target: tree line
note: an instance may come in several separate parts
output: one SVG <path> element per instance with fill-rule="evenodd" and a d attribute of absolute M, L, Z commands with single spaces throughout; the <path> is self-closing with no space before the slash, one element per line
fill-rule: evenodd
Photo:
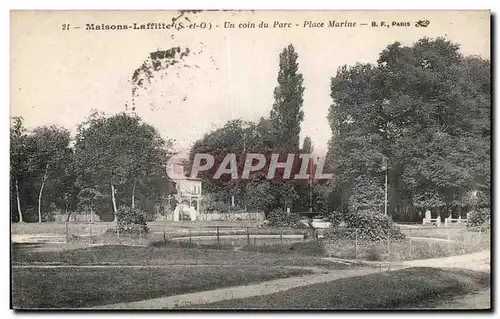
<path fill-rule="evenodd" d="M 210 179 L 210 172 L 200 172 L 205 198 L 202 204 L 207 211 L 257 210 L 267 212 L 275 210 L 312 211 L 319 213 L 365 211 L 378 214 L 384 212 L 385 186 L 387 180 L 388 214 L 399 220 L 420 220 L 422 211 L 429 209 L 442 215 L 459 214 L 472 208 L 490 206 L 491 99 L 490 61 L 478 57 L 461 55 L 458 44 L 440 38 L 434 39 L 423 38 L 411 46 L 403 46 L 397 42 L 389 45 L 379 54 L 377 62 L 339 67 L 330 84 L 332 102 L 327 117 L 332 133 L 329 143 L 325 171 L 334 174 L 334 180 L 297 182 L 280 179 L 266 180 L 264 171 L 253 174 L 249 180 Z M 28 130 L 24 127 L 22 118 L 14 118 L 11 128 L 11 214 L 13 221 L 36 221 L 49 220 L 52 211 L 68 212 L 82 210 L 94 210 L 106 220 L 113 220 L 119 206 L 138 207 L 150 213 L 165 211 L 165 197 L 176 192 L 166 173 L 166 165 L 173 142 L 162 138 L 154 127 L 144 122 L 134 113 L 122 113 L 110 116 L 94 112 L 78 128 L 74 140 L 67 129 L 55 126 L 44 126 Z M 304 84 L 295 47 L 290 44 L 279 54 L 279 66 L 273 104 L 268 115 L 255 122 L 238 119 L 229 121 L 222 127 L 206 133 L 191 147 L 191 160 L 195 153 L 211 153 L 219 162 L 229 153 L 281 154 L 280 161 L 285 161 L 286 154 L 312 153 L 314 144 L 309 136 L 300 143 L 300 128 L 304 118 L 303 105 Z M 158 58 L 157 54 L 133 74 L 147 74 L 146 80 L 174 63 L 169 60 L 186 53 L 173 47 Z M 245 157 L 238 155 L 238 165 L 243 166 Z M 164 67 L 157 59 L 167 60 Z M 149 82 L 137 80 L 139 86 Z"/>
<path fill-rule="evenodd" d="M 215 181 L 205 178 L 205 188 L 211 195 L 219 209 L 236 200 L 237 209 L 255 209 L 267 211 L 290 208 L 294 211 L 312 210 L 319 213 L 359 211 L 384 212 L 386 179 L 387 188 L 388 214 L 399 220 L 420 221 L 423 211 L 429 209 L 442 216 L 462 214 L 471 209 L 490 205 L 490 118 L 491 98 L 490 61 L 474 56 L 463 56 L 459 51 L 460 45 L 441 38 L 435 39 L 423 38 L 411 46 L 402 46 L 398 41 L 386 47 L 379 55 L 377 62 L 340 66 L 331 80 L 331 104 L 327 117 L 332 133 L 328 146 L 326 170 L 334 174 L 334 179 L 329 181 L 314 181 L 310 185 L 298 184 L 292 181 L 266 180 L 261 175 L 247 181 Z M 223 127 L 208 133 L 195 143 L 191 151 L 192 156 L 197 152 L 209 152 L 217 158 L 229 153 L 253 152 L 306 153 L 312 152 L 313 144 L 308 136 L 300 146 L 299 140 L 300 128 L 303 117 L 303 78 L 299 71 L 298 54 L 290 44 L 279 56 L 278 84 L 274 91 L 274 103 L 268 117 L 263 117 L 257 122 L 237 120 L 230 121 Z"/>
<path fill-rule="evenodd" d="M 134 113 L 120 113 L 109 117 L 102 113 L 94 112 L 78 125 L 76 136 L 71 138 L 69 130 L 59 126 L 42 126 L 29 130 L 25 126 L 21 117 L 13 117 L 11 128 L 11 168 L 10 172 L 11 188 L 11 216 L 13 221 L 39 222 L 52 220 L 54 212 L 58 212 L 69 217 L 72 212 L 88 212 L 92 211 L 100 216 L 102 220 L 114 220 L 119 206 L 137 207 L 152 215 L 165 209 L 164 198 L 176 191 L 166 174 L 166 164 L 171 150 L 172 142 L 161 137 L 155 128 L 144 122 Z"/>

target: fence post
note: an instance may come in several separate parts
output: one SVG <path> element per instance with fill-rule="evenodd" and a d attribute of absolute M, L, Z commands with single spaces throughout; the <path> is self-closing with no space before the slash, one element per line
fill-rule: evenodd
<path fill-rule="evenodd" d="M 116 228 L 117 226 L 116 230 L 117 228 L 117 238 L 119 242 L 120 239 L 120 235 L 119 224 L 117 220 Z"/>
<path fill-rule="evenodd" d="M 410 228 L 409 231 L 409 254 L 411 257 L 412 251 L 412 228 Z"/>
<path fill-rule="evenodd" d="M 216 229 L 217 233 L 217 247 L 219 250 L 220 246 L 219 248 L 220 243 L 219 232 L 219 227 L 218 225 Z"/>
<path fill-rule="evenodd" d="M 249 227 L 246 227 L 247 233 L 247 244 L 249 248 L 250 246 L 250 238 Z"/>
<path fill-rule="evenodd" d="M 390 237 L 388 237 L 387 242 L 388 258 L 388 270 L 391 270 L 391 252 Z"/>
<path fill-rule="evenodd" d="M 89 236 L 91 245 L 93 243 L 92 232 L 92 224 L 89 224 Z"/>
<path fill-rule="evenodd" d="M 357 259 L 358 251 L 358 230 L 359 229 L 355 228 L 355 255 Z"/>
<path fill-rule="evenodd" d="M 140 244 L 142 244 L 142 228 L 139 228 L 139 236 Z"/>
<path fill-rule="evenodd" d="M 193 228 L 189 227 L 189 247 L 193 246 L 192 245 L 192 229 Z"/>
<path fill-rule="evenodd" d="M 283 235 L 281 231 L 280 233 L 280 243 L 282 246 L 283 242 Z"/>
<path fill-rule="evenodd" d="M 66 225 L 65 229 L 66 227 L 66 243 L 70 242 L 69 241 L 69 223 L 67 220 Z"/>

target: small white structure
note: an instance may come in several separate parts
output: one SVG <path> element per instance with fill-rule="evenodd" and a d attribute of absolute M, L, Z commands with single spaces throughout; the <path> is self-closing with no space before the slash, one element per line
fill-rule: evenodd
<path fill-rule="evenodd" d="M 430 210 L 426 210 L 425 215 L 422 222 L 423 225 L 435 225 L 438 227 L 439 227 L 441 223 L 441 218 L 438 214 L 436 218 L 432 218 Z"/>
<path fill-rule="evenodd" d="M 190 207 L 185 204 L 181 203 L 182 204 L 178 204 L 175 209 L 173 215 L 173 220 L 175 221 L 179 221 L 181 213 L 187 213 L 189 216 L 191 221 L 196 220 L 198 216 L 198 212 L 192 207 Z"/>
<path fill-rule="evenodd" d="M 174 221 L 179 221 L 180 219 L 181 213 L 187 213 L 192 221 L 198 219 L 198 215 L 200 214 L 200 205 L 202 197 L 202 183 L 200 179 L 185 178 L 187 179 L 180 179 L 175 181 L 176 184 L 177 194 L 174 196 L 178 203 L 174 211 L 173 218 Z"/>

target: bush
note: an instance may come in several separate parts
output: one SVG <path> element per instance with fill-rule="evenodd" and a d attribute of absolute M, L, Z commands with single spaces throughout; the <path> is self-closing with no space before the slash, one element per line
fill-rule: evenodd
<path fill-rule="evenodd" d="M 325 217 L 327 221 L 331 222 L 332 227 L 337 227 L 341 225 L 343 221 L 342 215 L 343 214 L 338 211 L 333 211 L 333 212 L 325 214 L 327 216 Z"/>
<path fill-rule="evenodd" d="M 377 213 L 359 212 L 357 213 L 349 213 L 344 216 L 342 222 L 346 225 L 343 227 L 336 227 L 325 231 L 325 238 L 330 239 L 353 239 L 370 241 L 385 240 L 389 239 L 394 240 L 401 240 L 405 238 L 404 234 L 398 229 L 394 225 L 392 221 L 388 216 Z"/>
<path fill-rule="evenodd" d="M 302 228 L 308 228 L 301 222 L 301 218 L 298 214 L 292 213 L 288 213 L 284 211 L 280 210 L 275 210 L 270 212 L 267 216 L 267 221 L 268 221 L 267 225 L 271 227 L 281 227 Z"/>
<path fill-rule="evenodd" d="M 118 228 L 121 233 L 135 234 L 148 232 L 149 230 L 146 223 L 146 213 L 140 209 L 123 206 L 118 209 L 116 214 L 118 222 Z"/>
<path fill-rule="evenodd" d="M 467 222 L 467 228 L 470 230 L 489 228 L 490 222 L 490 210 L 488 209 L 484 209 L 484 208 L 477 211 L 471 212 L 469 215 Z"/>

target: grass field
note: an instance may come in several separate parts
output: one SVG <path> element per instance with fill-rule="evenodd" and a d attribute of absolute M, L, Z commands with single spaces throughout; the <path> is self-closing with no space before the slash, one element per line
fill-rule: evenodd
<path fill-rule="evenodd" d="M 257 221 L 180 221 L 176 222 L 170 221 L 164 221 L 160 222 L 147 222 L 150 232 L 168 232 L 177 231 L 183 228 L 187 231 L 189 227 L 195 231 L 209 228 L 213 228 L 213 231 L 218 225 L 221 229 L 226 228 L 238 228 L 255 227 L 260 223 Z M 11 234 L 59 234 L 63 235 L 66 234 L 66 224 L 61 222 L 45 222 L 41 223 L 11 223 Z M 91 228 L 94 233 L 104 233 L 106 229 L 116 226 L 114 222 L 97 222 L 90 224 L 91 223 L 75 222 L 70 222 L 68 225 L 68 232 L 71 234 L 88 234 Z"/>
<path fill-rule="evenodd" d="M 63 249 L 64 245 L 32 244 L 13 244 L 12 249 L 12 263 L 13 307 L 18 308 L 63 308 L 87 307 L 113 303 L 134 301 L 245 284 L 311 273 L 307 267 L 313 266 L 334 269 L 347 269 L 347 265 L 333 263 L 317 258 L 276 254 L 263 254 L 255 252 L 165 247 L 97 246 L 73 249 Z M 294 266 L 297 268 L 280 267 L 278 266 Z"/>
<path fill-rule="evenodd" d="M 275 267 L 249 266 L 175 266 L 156 268 L 121 268 L 117 267 L 109 268 L 13 268 L 12 291 L 14 309 L 37 308 L 69 308 L 88 307 L 106 304 L 135 301 L 186 293 L 257 282 L 309 273 L 309 271 L 300 269 L 287 269 Z"/>
<path fill-rule="evenodd" d="M 388 243 L 387 241 L 371 242 L 364 242 L 360 241 L 356 243 L 352 240 L 338 240 L 325 242 L 324 247 L 324 255 L 340 258 L 353 259 L 376 260 L 387 260 L 394 261 L 424 259 L 454 256 L 490 249 L 490 239 L 489 234 L 472 234 L 471 237 L 460 241 L 446 240 L 416 240 L 411 238 L 407 238 L 401 241 L 393 241 Z"/>
<path fill-rule="evenodd" d="M 292 289 L 270 295 L 241 299 L 235 299 L 197 306 L 195 308 L 212 309 L 331 309 L 378 309 L 411 308 L 432 308 L 435 302 L 442 302 L 454 296 L 461 295 L 490 286 L 490 276 L 486 273 L 453 269 L 421 268 L 410 268 L 402 270 L 338 280 L 326 283 L 316 284 Z"/>
<path fill-rule="evenodd" d="M 314 266 L 335 269 L 346 269 L 348 266 L 304 255 L 263 253 L 244 251 L 201 249 L 190 249 L 171 247 L 141 247 L 119 246 L 97 246 L 68 250 L 52 250 L 39 251 L 31 245 L 15 244 L 12 248 L 12 264 L 19 264 L 46 263 L 73 265 L 102 264 L 143 265 L 244 265 L 313 267 Z"/>

